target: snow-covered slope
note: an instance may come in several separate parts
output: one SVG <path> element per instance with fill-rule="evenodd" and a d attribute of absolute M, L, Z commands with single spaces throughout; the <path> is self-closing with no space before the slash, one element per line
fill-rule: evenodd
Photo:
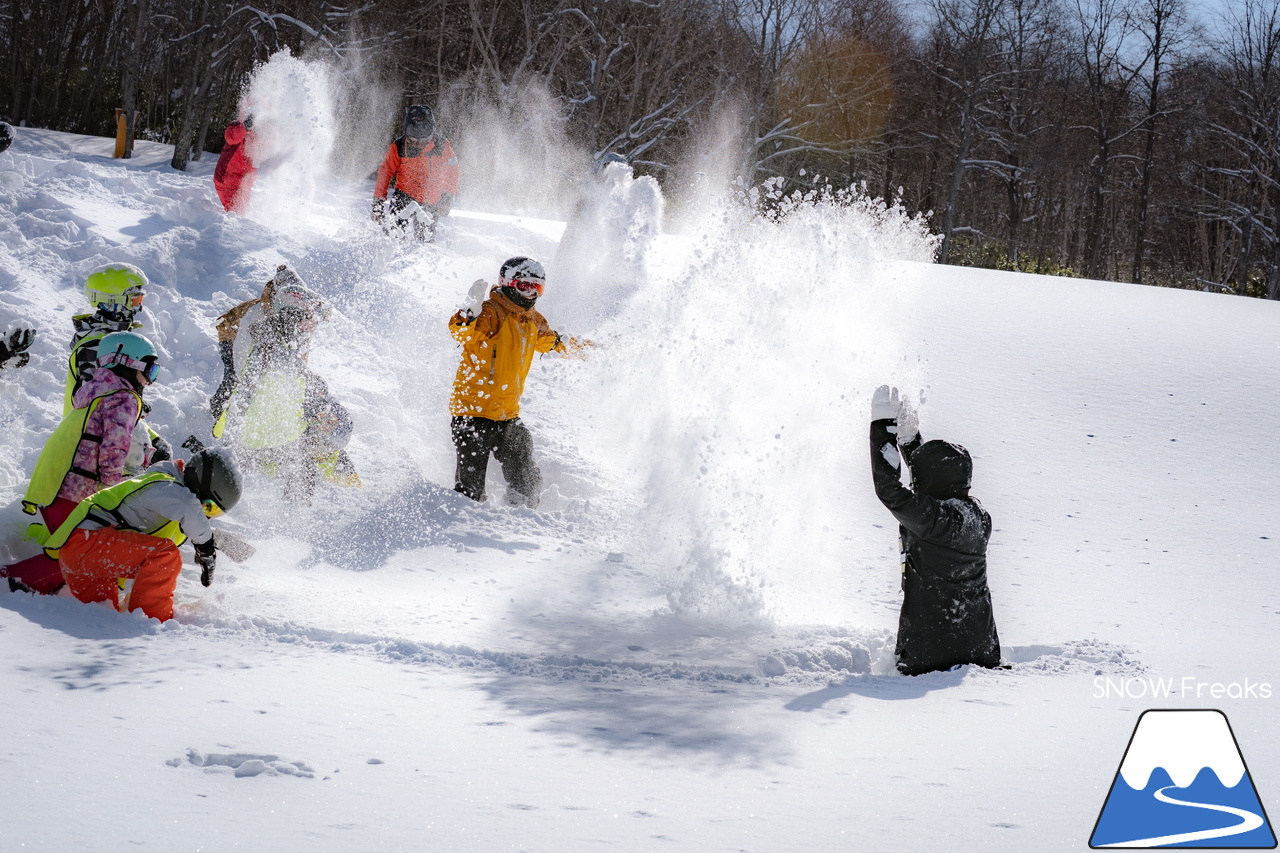
<path fill-rule="evenodd" d="M 0 375 L 0 560 L 29 555 L 18 500 L 44 440 L 58 420 L 66 350 L 85 272 L 108 260 L 130 260 L 152 277 L 144 321 L 165 358 L 150 420 L 172 440 L 210 431 L 207 400 L 221 378 L 212 321 L 286 261 L 338 308 L 316 339 L 311 361 L 356 418 L 351 448 L 364 488 L 326 491 L 309 510 L 289 506 L 263 477 L 226 521 L 259 549 L 244 566 L 223 561 L 212 589 L 184 572 L 176 621 L 162 625 L 72 600 L 0 593 L 0 783 L 5 849 L 566 850 L 1063 850 L 1084 848 L 1139 711 L 1152 706 L 1224 708 L 1268 807 L 1280 793 L 1274 698 L 1213 693 L 1213 684 L 1280 683 L 1273 646 L 1280 626 L 1275 511 L 1280 471 L 1270 447 L 1280 425 L 1272 378 L 1278 306 L 1257 300 L 932 266 L 922 226 L 868 201 L 811 200 L 774 223 L 713 202 L 668 210 L 666 233 L 653 233 L 662 200 L 646 186 L 603 182 L 589 202 L 610 213 L 597 256 L 627 260 L 615 282 L 607 266 L 556 291 L 562 223 L 500 214 L 466 194 L 433 245 L 394 242 L 368 224 L 369 183 L 289 182 L 295 203 L 280 211 L 270 173 L 259 180 L 262 210 L 246 219 L 221 213 L 209 181 L 210 158 L 182 175 L 145 142 L 132 161 L 111 161 L 109 141 L 26 129 L 0 163 L 0 325 L 20 316 L 41 328 L 30 367 Z M 966 444 L 976 459 L 975 491 L 995 519 L 990 582 L 1009 671 L 960 671 L 906 679 L 891 672 L 899 595 L 895 525 L 872 494 L 865 441 L 871 390 L 885 381 L 923 398 L 922 431 Z M 472 503 L 454 494 L 446 402 L 458 355 L 444 324 L 473 282 L 516 253 L 545 259 L 554 273 L 540 307 L 558 330 L 594 340 L 587 360 L 540 358 L 531 373 L 522 416 L 533 431 L 547 489 L 538 512 Z M 1137 695 L 1162 679 L 1176 683 L 1170 696 Z"/>

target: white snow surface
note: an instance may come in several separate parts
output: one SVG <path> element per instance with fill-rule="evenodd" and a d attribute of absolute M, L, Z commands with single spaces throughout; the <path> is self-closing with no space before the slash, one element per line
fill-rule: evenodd
<path fill-rule="evenodd" d="M 311 363 L 355 417 L 351 448 L 364 488 L 323 490 L 311 509 L 287 505 L 276 482 L 257 475 L 225 523 L 258 549 L 243 566 L 223 558 L 209 590 L 190 564 L 177 587 L 177 619 L 165 624 L 69 599 L 0 592 L 0 850 L 570 851 L 1083 850 L 1140 712 L 1151 707 L 1220 708 L 1228 715 L 1267 809 L 1280 814 L 1280 738 L 1275 731 L 1280 589 L 1277 585 L 1280 401 L 1274 391 L 1280 305 L 1220 295 L 934 266 L 923 226 L 873 203 L 802 203 L 780 222 L 751 217 L 713 193 L 662 213 L 662 198 L 609 179 L 598 257 L 627 259 L 622 288 L 605 276 L 558 293 L 554 273 L 561 222 L 500 214 L 465 193 L 432 245 L 389 240 L 367 221 L 372 182 L 301 181 L 293 208 L 225 215 L 211 188 L 212 155 L 177 174 L 163 145 L 141 142 L 134 160 L 112 161 L 111 141 L 22 128 L 0 163 L 0 327 L 20 317 L 40 327 L 30 366 L 0 374 L 0 561 L 31 555 L 18 502 L 43 442 L 58 421 L 72 314 L 84 310 L 83 275 L 106 261 L 131 261 L 152 279 L 142 319 L 164 358 L 151 422 L 174 443 L 209 432 L 208 398 L 221 376 L 212 322 L 287 262 L 337 309 L 314 343 Z M 907 678 L 892 670 L 899 595 L 896 526 L 871 489 L 867 427 L 871 392 L 894 383 L 921 404 L 921 432 L 967 445 L 976 462 L 974 491 L 994 518 L 989 575 L 1007 670 L 967 669 Z M 556 330 L 594 340 L 586 360 L 540 357 L 529 376 L 522 416 L 533 432 L 546 490 L 539 510 L 507 509 L 497 464 L 490 466 L 491 503 L 477 505 L 453 493 L 447 400 L 458 357 L 445 323 L 474 281 L 520 253 L 547 260 L 553 273 L 540 307 Z M 272 175 L 262 175 L 254 199 L 272 197 Z"/>

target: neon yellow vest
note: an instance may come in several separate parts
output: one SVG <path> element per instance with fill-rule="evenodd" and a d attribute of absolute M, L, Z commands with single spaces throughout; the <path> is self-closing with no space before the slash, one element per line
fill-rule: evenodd
<path fill-rule="evenodd" d="M 237 440 L 246 449 L 264 449 L 283 446 L 301 437 L 307 431 L 304 410 L 305 378 L 272 372 L 259 381 L 253 391 L 253 395 L 243 412 L 238 412 Z M 215 438 L 222 438 L 233 407 L 229 404 L 212 430 Z"/>
<path fill-rule="evenodd" d="M 89 417 L 103 399 L 116 393 L 130 393 L 136 399 L 138 410 L 134 425 L 142 416 L 142 399 L 136 392 L 123 390 L 111 392 L 96 398 L 85 408 L 75 409 L 65 416 L 46 443 L 33 471 L 32 478 L 22 502 L 23 511 L 29 514 L 35 514 L 39 508 L 51 505 L 56 498 L 68 474 L 73 471 L 75 455 L 83 440 L 101 441 L 101 436 L 87 436 L 85 430 Z M 75 472 L 96 481 L 99 472 Z"/>
<path fill-rule="evenodd" d="M 104 489 L 81 501 L 59 528 L 52 533 L 44 545 L 45 554 L 57 560 L 60 548 L 64 546 L 76 528 L 95 510 L 99 511 L 96 515 L 118 529 L 133 529 L 125 526 L 115 511 L 128 496 L 154 483 L 164 481 L 177 482 L 176 478 L 166 473 L 152 472 L 120 483 L 114 486 Z M 178 546 L 187 538 L 181 531 L 179 521 L 171 520 L 153 530 L 139 531 L 150 535 L 171 540 Z"/>

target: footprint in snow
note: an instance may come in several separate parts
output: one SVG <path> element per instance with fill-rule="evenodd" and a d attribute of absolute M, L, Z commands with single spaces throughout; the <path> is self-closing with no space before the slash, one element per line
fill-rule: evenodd
<path fill-rule="evenodd" d="M 186 757 L 167 760 L 166 764 L 171 767 L 190 766 L 203 768 L 206 773 L 230 773 L 239 778 L 263 775 L 270 776 L 293 776 L 303 778 L 314 778 L 314 770 L 303 761 L 286 761 L 275 755 L 265 754 L 225 753 L 202 753 L 194 749 L 188 749 Z"/>

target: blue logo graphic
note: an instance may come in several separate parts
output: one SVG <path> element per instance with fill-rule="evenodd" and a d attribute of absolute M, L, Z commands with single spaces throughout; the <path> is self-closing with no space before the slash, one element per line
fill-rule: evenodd
<path fill-rule="evenodd" d="M 1147 710 L 1140 717 L 1091 837 L 1089 847 L 1144 849 L 1173 847 L 1194 848 L 1275 849 L 1278 844 L 1225 714 L 1216 710 Z"/>

